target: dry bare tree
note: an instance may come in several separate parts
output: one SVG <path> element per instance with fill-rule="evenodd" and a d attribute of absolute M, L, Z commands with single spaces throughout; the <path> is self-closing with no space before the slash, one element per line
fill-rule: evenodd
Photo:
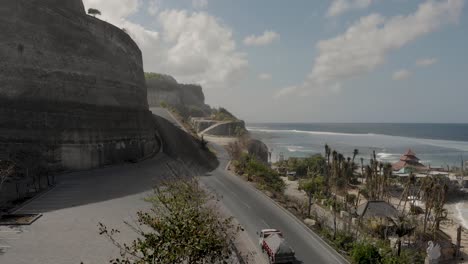
<path fill-rule="evenodd" d="M 1 192 L 3 184 L 9 179 L 14 172 L 15 166 L 14 162 L 7 160 L 0 160 L 0 192 Z"/>

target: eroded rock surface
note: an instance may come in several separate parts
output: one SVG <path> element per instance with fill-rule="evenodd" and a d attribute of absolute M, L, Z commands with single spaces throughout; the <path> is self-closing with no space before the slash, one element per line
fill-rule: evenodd
<path fill-rule="evenodd" d="M 264 163 L 268 163 L 269 159 L 269 151 L 267 145 L 261 141 L 256 139 L 250 139 L 247 144 L 247 149 L 249 154 L 254 156 L 255 157 L 260 161 Z"/>
<path fill-rule="evenodd" d="M 180 84 L 171 76 L 159 74 L 152 74 L 147 76 L 146 82 L 148 89 L 148 102 L 151 107 L 158 107 L 162 104 L 166 104 L 175 108 L 183 115 L 186 116 L 198 117 L 210 115 L 211 111 L 210 107 L 205 104 L 205 97 L 201 86 L 190 84 Z"/>
<path fill-rule="evenodd" d="M 136 160 L 149 155 L 159 148 L 157 137 L 151 114 L 148 110 L 147 95 L 143 69 L 141 52 L 136 44 L 125 32 L 114 26 L 86 14 L 81 0 L 1 0 L 0 8 L 0 156 L 8 156 L 14 148 L 30 149 L 40 144 L 43 153 L 53 151 L 52 158 L 66 169 L 86 169 L 119 162 Z"/>

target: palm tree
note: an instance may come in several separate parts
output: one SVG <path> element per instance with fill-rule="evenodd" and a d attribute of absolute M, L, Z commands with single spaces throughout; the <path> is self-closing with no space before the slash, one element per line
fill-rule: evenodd
<path fill-rule="evenodd" d="M 445 181 L 445 180 L 439 178 L 435 187 L 434 206 L 434 212 L 435 218 L 433 226 L 433 232 L 437 231 L 439 229 L 440 223 L 443 220 L 447 218 L 447 211 L 444 207 L 446 200 L 448 190 L 448 186 Z"/>
<path fill-rule="evenodd" d="M 305 191 L 309 199 L 308 202 L 308 209 L 307 213 L 308 217 L 310 217 L 312 202 L 312 200 L 315 194 L 322 188 L 323 184 L 323 176 L 318 175 L 307 179 L 304 179 L 299 182 L 299 189 Z"/>
<path fill-rule="evenodd" d="M 363 166 L 364 158 L 362 157 L 360 158 L 361 164 L 361 178 L 364 178 L 364 164 Z"/>
<path fill-rule="evenodd" d="M 337 169 L 337 153 L 334 149 L 331 153 L 331 164 L 329 164 L 329 183 L 330 187 L 335 186 L 336 186 L 336 180 L 338 167 Z"/>
<path fill-rule="evenodd" d="M 330 185 L 330 158 L 331 150 L 327 143 L 326 145 L 325 143 L 325 157 L 326 161 L 325 168 L 325 174 L 326 178 L 325 183 L 325 193 L 328 194 Z"/>
<path fill-rule="evenodd" d="M 353 154 L 352 160 L 354 164 L 355 158 L 359 153 L 358 149 L 354 149 Z"/>
<path fill-rule="evenodd" d="M 384 182 L 383 193 L 382 195 L 387 197 L 389 201 L 390 198 L 390 194 L 389 196 L 388 189 L 389 181 L 392 176 L 393 172 L 392 171 L 392 166 L 390 163 L 386 163 L 384 166 L 383 171 L 383 176 Z"/>
<path fill-rule="evenodd" d="M 399 209 L 400 206 L 403 200 L 404 200 L 403 208 L 402 210 L 402 214 L 403 216 L 406 208 L 407 201 L 413 186 L 413 189 L 416 182 L 416 179 L 413 173 L 410 173 L 408 177 L 408 180 L 402 193 L 397 209 Z"/>
<path fill-rule="evenodd" d="M 423 223 L 423 232 L 425 233 L 427 229 L 427 224 L 428 218 L 434 204 L 434 199 L 435 183 L 433 178 L 431 177 L 425 177 L 422 183 L 421 190 L 423 193 L 423 199 L 425 203 L 425 209 Z"/>
<path fill-rule="evenodd" d="M 325 144 L 325 155 L 324 153 L 325 158 L 328 158 L 330 150 L 329 146 L 327 145 L 329 144 Z"/>
<path fill-rule="evenodd" d="M 397 256 L 400 256 L 401 250 L 401 240 L 405 235 L 409 235 L 410 234 L 414 231 L 416 227 L 410 224 L 404 216 L 399 216 L 396 220 L 390 218 L 390 219 L 393 223 L 395 227 L 396 227 L 395 232 L 398 237 L 397 244 Z"/>

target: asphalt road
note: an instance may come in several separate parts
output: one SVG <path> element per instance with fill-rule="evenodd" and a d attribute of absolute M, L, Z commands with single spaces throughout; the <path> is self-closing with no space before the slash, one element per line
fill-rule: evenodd
<path fill-rule="evenodd" d="M 253 241 L 258 245 L 256 232 L 265 228 L 275 228 L 281 230 L 289 245 L 295 250 L 298 263 L 348 263 L 345 259 L 329 246 L 314 233 L 284 209 L 280 207 L 270 199 L 240 178 L 225 170 L 228 162 L 228 154 L 223 148 L 217 145 L 213 145 L 217 153 L 220 160 L 220 165 L 217 169 L 201 179 L 205 185 L 220 196 L 222 202 L 229 211 L 234 215 Z"/>
<path fill-rule="evenodd" d="M 119 229 L 122 233 L 117 237 L 126 242 L 135 237 L 134 233 L 123 221 L 134 223 L 137 210 L 148 208 L 149 204 L 143 200 L 150 193 L 153 186 L 167 177 L 171 177 L 175 168 L 181 167 L 179 162 L 161 153 L 157 157 L 135 164 L 118 165 L 100 169 L 66 174 L 59 177 L 57 186 L 18 209 L 17 213 L 43 213 L 42 217 L 30 226 L 12 227 L 4 226 L 0 228 L 0 263 L 11 264 L 94 263 L 107 263 L 110 258 L 118 256 L 118 250 L 106 239 L 98 234 L 98 223 L 102 222 L 110 227 Z M 256 231 L 269 227 L 281 229 L 290 245 L 295 249 L 298 259 L 304 263 L 346 263 L 338 254 L 321 241 L 313 233 L 269 199 L 239 178 L 224 170 L 229 159 L 223 147 L 215 146 L 220 159 L 220 166 L 214 171 L 200 178 L 203 183 L 221 196 L 222 203 L 244 228 L 256 247 Z M 165 117 L 171 121 L 172 117 L 169 115 Z M 186 172 L 193 175 L 194 171 Z"/>

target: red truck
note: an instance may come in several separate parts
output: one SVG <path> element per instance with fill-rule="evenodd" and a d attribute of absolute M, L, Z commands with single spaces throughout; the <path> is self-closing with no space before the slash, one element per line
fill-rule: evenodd
<path fill-rule="evenodd" d="M 292 248 L 288 246 L 280 230 L 274 229 L 263 229 L 259 234 L 259 242 L 261 249 L 262 247 L 262 252 L 266 253 L 271 264 L 279 264 L 292 263 L 296 262 L 295 253 Z"/>

